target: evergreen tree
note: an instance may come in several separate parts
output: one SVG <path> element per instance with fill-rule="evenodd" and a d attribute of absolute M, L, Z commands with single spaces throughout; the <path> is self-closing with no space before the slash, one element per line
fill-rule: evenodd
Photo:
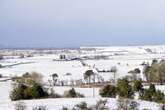
<path fill-rule="evenodd" d="M 119 96 L 126 98 L 132 98 L 133 94 L 132 88 L 130 84 L 129 86 L 129 83 L 127 79 L 119 79 L 117 83 L 117 92 Z"/>
<path fill-rule="evenodd" d="M 141 80 L 135 80 L 133 84 L 133 90 L 137 92 L 138 92 L 142 91 L 143 87 L 142 82 Z"/>
<path fill-rule="evenodd" d="M 107 85 L 100 90 L 100 95 L 103 97 L 110 97 L 115 98 L 116 97 L 116 93 L 117 91 L 115 86 L 111 85 Z"/>

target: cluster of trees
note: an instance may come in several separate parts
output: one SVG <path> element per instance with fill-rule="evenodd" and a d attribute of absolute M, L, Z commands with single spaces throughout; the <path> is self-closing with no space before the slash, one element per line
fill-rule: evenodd
<path fill-rule="evenodd" d="M 162 91 L 156 90 L 156 89 L 154 84 L 150 84 L 149 88 L 147 89 L 143 89 L 142 94 L 141 92 L 140 98 L 144 100 L 157 102 L 160 103 L 165 103 L 165 100 L 164 95 L 165 97 L 164 93 L 160 92 Z"/>
<path fill-rule="evenodd" d="M 32 84 L 31 86 L 27 86 L 23 84 L 18 84 L 18 86 L 14 88 L 10 95 L 11 100 L 16 101 L 16 100 L 27 99 L 36 99 L 48 97 L 48 93 L 44 90 L 42 86 L 36 83 Z"/>
<path fill-rule="evenodd" d="M 100 91 L 100 95 L 103 97 L 110 97 L 114 98 L 118 95 L 124 98 L 132 98 L 133 94 L 131 85 L 129 85 L 129 83 L 127 79 L 120 79 L 117 81 L 117 85 L 116 86 L 112 85 L 107 85 L 103 87 Z"/>
<path fill-rule="evenodd" d="M 153 60 L 152 64 L 151 65 L 147 64 L 144 71 L 145 74 L 148 82 L 153 82 L 162 84 L 165 83 L 165 61 L 163 60 L 159 62 L 157 60 Z"/>
<path fill-rule="evenodd" d="M 11 92 L 10 96 L 11 100 L 16 101 L 14 100 L 29 99 L 36 99 L 48 97 L 48 94 L 45 88 L 42 86 L 41 81 L 42 80 L 41 77 L 42 79 L 41 75 L 35 72 L 31 72 L 33 73 L 26 73 L 21 77 L 14 78 L 15 83 L 14 86 L 13 90 Z"/>
<path fill-rule="evenodd" d="M 163 93 L 160 91 L 155 89 L 155 85 L 154 84 L 150 84 L 149 88 L 147 89 L 144 88 L 141 81 L 139 80 L 134 81 L 133 84 L 130 84 L 127 79 L 119 79 L 116 86 L 112 85 L 107 85 L 103 87 L 100 91 L 100 95 L 103 97 L 110 97 L 115 98 L 117 96 L 124 98 L 128 98 L 133 99 L 135 95 L 135 93 L 138 93 L 139 94 L 139 98 L 144 100 L 157 102 L 162 103 L 164 103 L 165 102 L 164 93 Z"/>
<path fill-rule="evenodd" d="M 100 75 L 96 73 L 92 70 L 88 70 L 82 75 L 84 76 L 84 80 L 85 80 L 87 84 L 91 84 L 91 83 L 95 84 L 97 81 L 99 83 L 104 82 L 104 78 Z"/>
<path fill-rule="evenodd" d="M 66 90 L 62 96 L 54 92 L 53 88 L 50 89 L 50 91 L 48 91 L 48 88 L 45 88 L 42 83 L 42 76 L 39 74 L 35 72 L 31 72 L 33 73 L 26 73 L 22 75 L 24 76 L 20 77 L 15 77 L 13 80 L 15 81 L 15 85 L 13 85 L 14 87 L 12 91 L 11 92 L 10 96 L 11 100 L 16 101 L 16 100 L 29 99 L 33 99 L 50 98 L 60 98 L 64 97 L 69 98 L 83 97 L 85 96 L 75 91 L 75 89 L 73 88 L 67 91 Z"/>

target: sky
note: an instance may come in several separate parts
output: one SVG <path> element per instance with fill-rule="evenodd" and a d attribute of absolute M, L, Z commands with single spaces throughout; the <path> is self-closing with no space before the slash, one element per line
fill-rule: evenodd
<path fill-rule="evenodd" d="M 123 45 L 132 45 L 165 44 L 165 0 L 0 0 L 0 45 L 10 46 L 17 47 L 68 47 L 91 46 L 100 46 Z"/>

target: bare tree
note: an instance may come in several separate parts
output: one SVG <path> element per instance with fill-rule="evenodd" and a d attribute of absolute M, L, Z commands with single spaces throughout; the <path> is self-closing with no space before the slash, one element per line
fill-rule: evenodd
<path fill-rule="evenodd" d="M 55 86 L 57 82 L 58 76 L 58 75 L 59 74 L 56 73 L 52 74 L 53 85 Z"/>
<path fill-rule="evenodd" d="M 95 74 L 94 73 L 93 70 L 87 70 L 84 74 L 84 79 L 87 80 L 88 80 L 88 84 L 92 83 L 91 82 L 91 76 Z"/>

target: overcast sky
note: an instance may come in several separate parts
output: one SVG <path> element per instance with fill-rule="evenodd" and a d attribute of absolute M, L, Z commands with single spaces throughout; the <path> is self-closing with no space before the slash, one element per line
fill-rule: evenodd
<path fill-rule="evenodd" d="M 0 44 L 8 46 L 27 47 L 75 47 L 88 45 L 131 45 L 154 44 L 165 44 L 165 0 L 0 0 Z"/>

